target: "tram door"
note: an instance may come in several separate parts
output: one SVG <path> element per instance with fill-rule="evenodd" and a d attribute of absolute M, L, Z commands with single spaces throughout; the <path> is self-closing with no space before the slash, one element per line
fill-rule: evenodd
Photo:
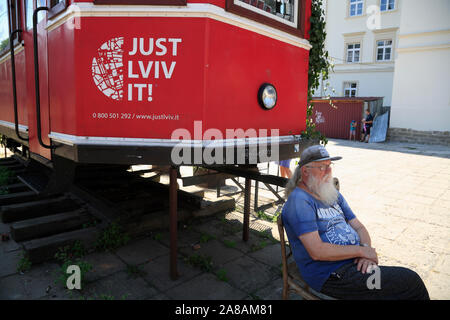
<path fill-rule="evenodd" d="M 35 70 L 35 51 L 33 35 L 34 28 L 33 25 L 33 13 L 37 8 L 46 6 L 46 0 L 24 0 L 24 20 L 22 36 L 24 43 L 26 60 L 28 97 L 27 102 L 29 133 L 29 148 L 32 157 L 41 161 L 51 160 L 50 140 L 48 136 L 50 132 L 49 88 L 48 77 L 48 61 L 47 38 L 47 32 L 46 28 L 47 20 L 46 16 L 47 14 L 45 10 L 39 11 L 37 17 L 37 25 L 36 29 L 37 35 L 38 80 L 39 84 L 39 99 L 40 115 L 37 114 Z"/>

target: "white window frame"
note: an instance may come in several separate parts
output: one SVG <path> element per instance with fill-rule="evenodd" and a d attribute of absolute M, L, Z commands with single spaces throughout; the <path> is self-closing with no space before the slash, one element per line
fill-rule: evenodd
<path fill-rule="evenodd" d="M 362 16 L 364 13 L 364 0 L 348 0 L 349 2 L 349 7 L 348 16 L 351 17 Z M 362 12 L 358 13 L 358 5 L 361 4 L 361 11 Z M 352 7 L 356 8 L 355 9 L 355 13 L 353 15 L 352 12 Z"/>
<path fill-rule="evenodd" d="M 396 0 L 380 0 L 380 12 L 387 12 L 392 11 L 396 9 Z M 389 10 L 389 5 L 392 1 L 393 5 L 394 6 L 390 9 Z M 383 3 L 384 1 L 384 5 L 385 9 L 383 11 Z"/>
<path fill-rule="evenodd" d="M 378 39 L 375 44 L 376 52 L 376 61 L 379 62 L 383 62 L 392 61 L 393 59 L 393 39 Z M 389 59 L 387 59 L 385 58 L 386 54 L 386 49 L 390 49 L 390 54 Z M 382 49 L 382 59 L 379 59 L 378 54 L 379 56 L 379 49 Z M 382 41 L 383 43 L 382 47 L 381 45 L 380 47 L 378 43 Z M 391 42 L 390 45 L 386 45 L 387 40 Z"/>
<path fill-rule="evenodd" d="M 361 43 L 359 42 L 353 42 L 351 43 L 346 43 L 346 51 L 345 62 L 348 63 L 359 63 L 361 60 Z M 356 62 L 355 57 L 355 53 L 358 52 L 358 59 Z M 350 62 L 349 60 L 349 53 L 351 53 L 352 58 Z M 359 45 L 359 48 L 355 48 L 356 45 Z M 353 46 L 353 48 L 349 48 L 349 46 Z"/>
<path fill-rule="evenodd" d="M 358 82 L 354 81 L 344 81 L 343 86 L 343 96 L 346 97 L 357 97 L 358 95 Z M 346 91 L 348 90 L 350 95 L 346 95 Z M 353 89 L 352 85 L 356 85 L 355 86 Z M 352 92 L 354 92 L 354 95 L 352 95 Z"/>

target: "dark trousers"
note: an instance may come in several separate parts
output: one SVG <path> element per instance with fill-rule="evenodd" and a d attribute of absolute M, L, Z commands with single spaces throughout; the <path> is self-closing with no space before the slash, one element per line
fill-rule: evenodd
<path fill-rule="evenodd" d="M 357 264 L 351 263 L 343 266 L 333 273 L 323 286 L 321 292 L 334 298 L 348 300 L 429 300 L 428 292 L 420 276 L 415 272 L 409 269 L 401 267 L 379 266 L 378 271 L 374 271 L 363 274 L 357 270 Z"/>

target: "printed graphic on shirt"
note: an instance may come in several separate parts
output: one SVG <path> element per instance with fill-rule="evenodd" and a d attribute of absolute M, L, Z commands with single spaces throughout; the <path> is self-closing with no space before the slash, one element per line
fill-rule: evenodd
<path fill-rule="evenodd" d="M 323 226 L 325 230 L 325 235 L 329 243 L 333 244 L 344 245 L 357 245 L 358 237 L 356 233 L 346 222 L 344 218 L 342 210 L 338 204 L 336 204 L 332 207 L 328 208 L 318 208 L 317 213 L 318 216 L 326 226 Z"/>

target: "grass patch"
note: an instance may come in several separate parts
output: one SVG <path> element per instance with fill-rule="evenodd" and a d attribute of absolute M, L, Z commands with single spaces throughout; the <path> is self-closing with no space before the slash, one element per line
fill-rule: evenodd
<path fill-rule="evenodd" d="M 81 288 L 84 284 L 84 278 L 87 272 L 88 272 L 92 269 L 92 265 L 82 259 L 86 253 L 86 250 L 80 241 L 76 241 L 71 245 L 67 245 L 59 248 L 55 256 L 56 260 L 60 263 L 60 268 L 56 272 L 57 279 L 54 281 L 56 285 L 58 283 L 65 287 L 67 286 L 67 281 L 71 274 L 67 272 L 68 267 L 72 265 L 77 265 L 80 269 L 80 278 Z"/>
<path fill-rule="evenodd" d="M 263 211 L 257 211 L 256 213 L 257 217 L 261 219 L 269 222 L 276 223 L 277 221 L 278 216 L 280 215 L 281 211 L 278 211 L 274 214 L 276 215 L 268 214 L 267 214 Z"/>
<path fill-rule="evenodd" d="M 202 233 L 200 237 L 200 243 L 205 243 L 216 238 L 215 236 L 207 234 L 208 233 Z"/>
<path fill-rule="evenodd" d="M 262 240 L 257 243 L 258 244 L 253 244 L 250 249 L 251 252 L 254 252 L 260 250 L 264 248 L 268 245 L 268 242 L 266 240 Z"/>
<path fill-rule="evenodd" d="M 226 270 L 225 269 L 221 269 L 219 270 L 215 273 L 218 279 L 225 282 L 228 282 L 228 279 L 226 274 Z"/>
<path fill-rule="evenodd" d="M 128 276 L 135 279 L 139 277 L 141 277 L 147 275 L 147 272 L 141 269 L 141 267 L 137 265 L 127 265 L 127 269 L 126 269 Z"/>
<path fill-rule="evenodd" d="M 95 248 L 100 251 L 113 251 L 119 247 L 124 245 L 128 243 L 130 239 L 129 235 L 124 232 L 117 222 L 113 222 L 106 228 L 103 231 L 96 241 Z"/>
<path fill-rule="evenodd" d="M 160 233 L 156 233 L 153 237 L 154 240 L 159 241 L 162 239 L 162 234 Z"/>
<path fill-rule="evenodd" d="M 4 195 L 9 194 L 9 191 L 7 187 L 6 187 L 9 183 L 10 179 L 14 176 L 14 172 L 5 167 L 1 166 L 0 167 L 0 195 Z"/>
<path fill-rule="evenodd" d="M 228 248 L 234 248 L 236 247 L 236 243 L 235 241 L 225 240 L 223 241 L 225 246 Z"/>
<path fill-rule="evenodd" d="M 18 263 L 17 270 L 18 272 L 22 273 L 26 272 L 30 270 L 32 265 L 31 261 L 29 259 L 28 254 L 24 251 L 22 251 L 21 256 L 21 258 Z"/>
<path fill-rule="evenodd" d="M 212 257 L 204 255 L 201 255 L 195 254 L 185 258 L 185 262 L 190 265 L 201 269 L 202 271 L 207 272 L 211 272 L 211 271 L 213 267 Z"/>

